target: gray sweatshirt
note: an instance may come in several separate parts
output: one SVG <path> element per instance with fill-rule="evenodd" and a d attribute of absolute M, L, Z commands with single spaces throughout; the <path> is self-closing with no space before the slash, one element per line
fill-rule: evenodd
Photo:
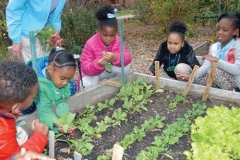
<path fill-rule="evenodd" d="M 233 75 L 235 78 L 239 88 L 240 86 L 240 40 L 236 40 L 232 46 L 229 50 L 235 48 L 234 52 L 235 62 L 236 63 L 232 64 L 226 61 L 219 59 L 218 64 L 218 68 L 228 73 Z M 209 71 L 212 65 L 212 62 L 208 60 L 204 60 L 204 62 L 202 66 L 200 67 L 196 76 L 196 79 L 200 77 Z M 209 54 L 215 57 L 217 57 L 217 47 L 220 42 L 217 42 L 210 46 Z"/>

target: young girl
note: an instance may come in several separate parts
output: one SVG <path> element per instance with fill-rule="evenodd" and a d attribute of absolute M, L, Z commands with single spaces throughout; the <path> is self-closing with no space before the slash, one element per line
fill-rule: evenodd
<path fill-rule="evenodd" d="M 116 10 L 110 5 L 103 5 L 96 13 L 96 17 L 99 21 L 99 32 L 93 36 L 87 41 L 85 45 L 80 59 L 83 78 L 82 79 L 83 87 L 84 85 L 86 89 L 96 85 L 99 80 L 107 78 L 113 77 L 121 73 L 121 69 L 120 46 L 120 38 L 117 34 L 118 28 L 117 20 L 115 16 Z M 126 47 L 124 46 L 124 66 L 125 73 L 129 72 L 130 67 L 131 57 Z"/>
<path fill-rule="evenodd" d="M 154 60 L 148 71 L 144 72 L 147 74 L 151 75 L 155 75 L 155 61 L 159 61 L 160 65 L 164 64 L 164 70 L 168 75 L 170 77 L 177 79 L 188 80 L 192 71 L 193 67 L 196 65 L 200 65 L 197 59 L 191 46 L 184 40 L 185 34 L 187 30 L 186 26 L 182 21 L 176 20 L 171 23 L 169 30 L 169 34 L 167 40 L 160 45 L 158 51 Z"/>
<path fill-rule="evenodd" d="M 212 62 L 218 62 L 218 67 L 214 77 L 213 83 L 212 87 L 217 87 L 222 89 L 231 90 L 236 87 L 240 87 L 240 41 L 234 39 L 239 35 L 240 19 L 240 13 L 236 13 L 232 14 L 224 13 L 220 16 L 218 20 L 218 24 L 216 34 L 218 42 L 211 45 L 208 55 L 202 56 L 205 60 L 203 64 L 198 71 L 195 81 L 195 83 L 199 84 L 206 85 L 208 76 Z"/>
<path fill-rule="evenodd" d="M 19 115 L 20 111 L 27 108 L 32 102 L 38 90 L 38 81 L 37 76 L 33 69 L 26 65 L 21 63 L 13 62 L 1 62 L 0 65 L 0 103 L 0 160 L 11 159 L 17 159 L 21 158 L 35 156 L 41 156 L 35 153 L 42 153 L 44 149 L 48 142 L 46 135 L 48 131 L 48 127 L 40 122 L 39 120 L 34 120 L 31 125 L 33 133 L 29 139 L 27 134 L 25 130 L 18 126 L 16 126 L 16 119 Z M 19 151 L 24 147 L 27 151 L 25 151 L 24 154 Z M 21 132 L 18 131 L 21 130 Z"/>
<path fill-rule="evenodd" d="M 63 131 L 62 125 L 58 125 L 54 124 L 53 120 L 55 116 L 60 116 L 61 114 L 69 111 L 69 108 L 65 102 L 69 99 L 70 96 L 76 92 L 77 88 L 76 83 L 69 81 L 74 75 L 76 70 L 76 61 L 71 53 L 58 47 L 51 50 L 49 57 L 40 58 L 37 62 L 37 68 L 39 84 L 39 95 L 36 102 L 38 111 L 38 116 L 41 121 L 45 124 L 52 130 L 57 133 Z M 68 132 L 72 131 L 71 127 Z"/>

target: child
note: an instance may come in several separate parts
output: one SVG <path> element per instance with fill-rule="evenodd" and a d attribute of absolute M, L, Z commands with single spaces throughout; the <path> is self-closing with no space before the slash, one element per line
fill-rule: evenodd
<path fill-rule="evenodd" d="M 27 140 L 26 136 L 21 136 L 27 133 L 21 128 L 22 132 L 17 133 L 16 122 L 16 118 L 18 117 L 21 110 L 27 108 L 32 102 L 38 90 L 38 82 L 36 73 L 31 68 L 24 64 L 15 62 L 1 62 L 0 65 L 0 112 L 0 159 L 10 159 L 8 158 L 16 159 L 20 156 L 18 152 L 24 147 L 27 151 L 31 151 L 41 153 L 46 145 L 48 141 L 46 135 L 48 131 L 48 127 L 37 120 L 34 120 L 31 125 L 33 132 L 32 136 Z M 23 137 L 24 141 L 18 137 Z"/>
<path fill-rule="evenodd" d="M 147 74 L 151 75 L 155 75 L 155 61 L 159 61 L 160 65 L 164 64 L 164 70 L 168 75 L 170 77 L 177 79 L 188 80 L 192 71 L 193 67 L 196 65 L 200 66 L 200 65 L 197 59 L 191 46 L 184 40 L 185 34 L 187 30 L 186 26 L 182 21 L 176 20 L 171 23 L 169 30 L 169 34 L 167 40 L 160 45 L 158 51 L 154 60 L 148 71 L 144 72 Z"/>
<path fill-rule="evenodd" d="M 218 67 L 214 77 L 213 84 L 212 86 L 228 90 L 232 90 L 236 87 L 240 87 L 240 41 L 234 39 L 239 35 L 240 19 L 240 13 L 236 13 L 232 14 L 224 13 L 219 16 L 218 20 L 218 24 L 216 34 L 217 38 L 219 42 L 215 43 L 210 46 L 209 54 L 202 57 L 205 61 L 198 71 L 195 81 L 195 83 L 205 85 L 207 84 L 208 73 L 213 62 L 218 62 Z"/>
<path fill-rule="evenodd" d="M 69 80 L 74 76 L 76 69 L 76 61 L 71 53 L 64 49 L 59 47 L 58 47 L 51 50 L 49 56 L 43 57 L 37 60 L 37 71 L 39 83 L 39 95 L 36 101 L 38 112 L 38 116 L 41 122 L 45 124 L 52 130 L 58 134 L 58 131 L 63 132 L 62 125 L 54 125 L 53 120 L 56 115 L 59 116 L 63 113 L 68 112 L 69 108 L 65 102 L 69 99 L 69 97 L 77 91 L 77 87 L 75 83 Z M 70 127 L 69 132 L 73 131 Z M 29 65 L 31 66 L 32 64 L 30 61 Z"/>
<path fill-rule="evenodd" d="M 83 78 L 81 76 L 83 84 L 85 88 L 89 88 L 95 86 L 99 80 L 107 78 L 113 77 L 121 73 L 121 69 L 120 46 L 120 38 L 117 34 L 118 28 L 117 20 L 115 16 L 116 10 L 110 5 L 103 5 L 96 13 L 96 17 L 99 21 L 99 32 L 91 37 L 86 43 L 83 49 L 82 54 L 80 59 Z M 131 57 L 126 47 L 124 46 L 124 66 L 125 73 L 128 73 L 130 68 Z"/>

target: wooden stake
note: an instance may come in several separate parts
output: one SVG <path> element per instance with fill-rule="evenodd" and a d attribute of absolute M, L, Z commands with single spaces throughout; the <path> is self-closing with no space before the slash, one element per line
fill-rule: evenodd
<path fill-rule="evenodd" d="M 186 96 L 188 93 L 193 82 L 199 68 L 199 66 L 195 65 L 193 70 L 189 78 L 186 86 L 183 93 L 183 96 Z"/>
<path fill-rule="evenodd" d="M 123 147 L 122 147 L 117 144 L 115 144 L 113 149 L 113 153 L 112 160 L 122 160 L 124 151 Z"/>
<path fill-rule="evenodd" d="M 160 74 L 159 61 L 155 61 L 155 77 L 156 81 L 155 79 L 156 90 L 158 90 L 160 87 Z"/>
<path fill-rule="evenodd" d="M 116 82 L 109 80 L 108 81 L 108 85 L 117 87 L 121 88 L 122 84 L 121 86 L 121 83 Z"/>
<path fill-rule="evenodd" d="M 202 98 L 202 101 L 206 101 L 208 97 L 210 89 L 211 88 L 214 77 L 217 67 L 218 63 L 217 62 L 213 62 L 210 73 L 209 74 L 206 87 Z"/>

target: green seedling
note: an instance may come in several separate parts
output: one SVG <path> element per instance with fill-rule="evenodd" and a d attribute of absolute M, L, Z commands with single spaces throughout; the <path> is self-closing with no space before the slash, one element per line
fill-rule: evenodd
<path fill-rule="evenodd" d="M 60 116 L 62 117 L 56 117 L 58 116 L 54 117 L 54 118 L 53 120 L 55 124 L 60 124 L 64 127 L 63 128 L 64 133 L 67 133 L 69 127 L 74 126 L 73 124 L 73 120 L 74 120 L 76 114 L 75 114 L 68 112 L 66 113 L 64 113 Z"/>

